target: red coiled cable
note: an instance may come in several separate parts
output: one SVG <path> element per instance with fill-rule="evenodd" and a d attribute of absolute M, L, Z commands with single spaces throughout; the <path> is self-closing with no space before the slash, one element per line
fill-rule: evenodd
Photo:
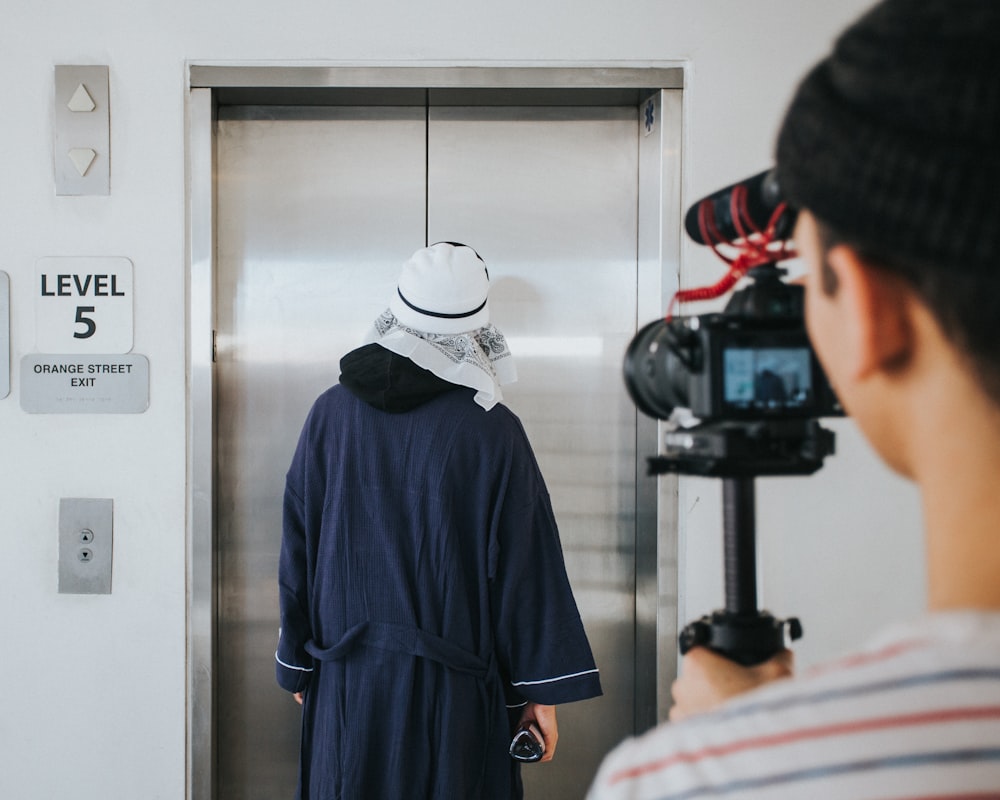
<path fill-rule="evenodd" d="M 738 235 L 734 240 L 727 240 L 717 228 L 712 201 L 707 198 L 698 205 L 698 223 L 702 238 L 722 260 L 729 264 L 729 270 L 718 282 L 709 286 L 677 291 L 669 302 L 666 320 L 672 319 L 674 305 L 679 303 L 714 299 L 728 292 L 751 268 L 793 257 L 795 252 L 790 241 L 785 240 L 775 241 L 775 227 L 788 206 L 783 202 L 776 207 L 765 229 L 761 231 L 752 220 L 747 210 L 747 190 L 745 186 L 739 185 L 733 188 L 730 198 L 730 211 L 734 227 Z M 728 256 L 719 249 L 721 245 L 736 248 L 737 252 L 734 256 Z"/>

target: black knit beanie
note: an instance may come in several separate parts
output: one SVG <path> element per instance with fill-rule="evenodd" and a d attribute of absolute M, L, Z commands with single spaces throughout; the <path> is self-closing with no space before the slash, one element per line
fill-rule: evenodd
<path fill-rule="evenodd" d="M 777 142 L 778 179 L 786 199 L 796 208 L 807 209 L 849 241 L 895 257 L 962 269 L 993 270 L 1000 261 L 1000 0 L 886 0 L 873 8 L 840 36 L 831 55 L 816 66 L 801 83 L 786 115 Z"/>

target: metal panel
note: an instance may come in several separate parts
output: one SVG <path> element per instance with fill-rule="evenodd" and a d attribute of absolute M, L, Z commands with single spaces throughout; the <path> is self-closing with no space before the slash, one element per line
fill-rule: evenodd
<path fill-rule="evenodd" d="M 509 338 L 520 381 L 504 392 L 509 406 L 522 418 L 552 496 L 572 585 L 600 668 L 605 696 L 559 708 L 562 730 L 557 760 L 543 769 L 522 769 L 529 797 L 582 798 L 604 753 L 636 729 L 635 665 L 636 419 L 620 378 L 622 353 L 635 329 L 637 241 L 637 109 L 633 108 L 432 108 L 429 138 L 429 240 L 456 240 L 472 244 L 492 267 L 495 320 Z"/>
<path fill-rule="evenodd" d="M 188 426 L 187 585 L 187 772 L 188 800 L 212 800 L 214 779 L 213 701 L 213 653 L 215 610 L 214 485 L 214 385 L 212 350 L 214 327 L 214 157 L 213 103 L 210 89 L 193 90 L 188 97 L 189 138 L 188 143 L 189 302 L 187 356 L 190 379 L 188 394 Z"/>
<path fill-rule="evenodd" d="M 220 800 L 289 797 L 296 780 L 300 709 L 275 683 L 273 658 L 278 628 L 277 574 L 284 476 L 308 409 L 320 392 L 338 380 L 340 356 L 357 346 L 387 302 L 401 259 L 424 240 L 425 110 L 341 108 L 329 119 L 225 120 L 218 123 L 217 418 L 217 473 L 218 623 L 216 661 L 217 796 Z"/>
<path fill-rule="evenodd" d="M 664 88 L 679 89 L 683 83 L 684 71 L 680 66 L 614 67 L 583 69 L 551 66 L 513 67 L 456 66 L 452 67 L 378 67 L 348 66 L 270 67 L 193 65 L 189 68 L 192 86 L 214 86 L 219 105 L 323 105 L 407 105 L 518 106 L 636 106 L 646 95 Z"/>
<path fill-rule="evenodd" d="M 678 574 L 677 509 L 678 478 L 674 475 L 648 476 L 645 460 L 656 454 L 663 431 L 662 424 L 637 412 L 637 565 L 637 603 L 636 608 L 637 658 L 637 729 L 641 731 L 667 719 L 671 703 L 670 688 L 678 667 L 677 633 Z M 662 90 L 647 97 L 640 112 L 641 131 L 639 145 L 638 327 L 662 314 L 679 283 L 680 260 L 681 176 L 682 97 L 680 91 Z"/>
<path fill-rule="evenodd" d="M 676 65 L 641 67 L 606 66 L 602 68 L 489 66 L 417 67 L 324 66 L 246 66 L 193 64 L 189 67 L 191 87 L 232 88 L 321 88 L 342 87 L 379 88 L 503 88 L 526 89 L 575 88 L 595 89 L 608 88 L 680 89 L 683 85 L 683 67 Z"/>
<path fill-rule="evenodd" d="M 110 594 L 112 582 L 113 542 L 113 499 L 61 498 L 59 508 L 59 553 L 58 592 L 72 594 Z"/>

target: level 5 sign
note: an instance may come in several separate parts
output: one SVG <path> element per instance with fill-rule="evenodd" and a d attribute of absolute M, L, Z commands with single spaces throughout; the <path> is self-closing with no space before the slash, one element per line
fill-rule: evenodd
<path fill-rule="evenodd" d="M 133 263 L 125 257 L 47 257 L 37 260 L 36 267 L 35 302 L 36 312 L 36 347 L 41 353 L 127 353 L 133 348 Z"/>

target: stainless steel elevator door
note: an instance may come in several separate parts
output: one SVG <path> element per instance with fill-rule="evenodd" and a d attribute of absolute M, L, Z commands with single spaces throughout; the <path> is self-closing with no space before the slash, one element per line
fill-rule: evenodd
<path fill-rule="evenodd" d="M 635 411 L 621 383 L 622 355 L 636 325 L 637 135 L 635 108 L 500 108 L 431 108 L 429 141 L 429 239 L 472 242 L 492 269 L 491 309 L 497 325 L 509 337 L 520 380 L 504 392 L 507 404 L 521 417 L 552 497 L 570 578 L 601 674 L 605 697 L 559 707 L 560 737 L 556 759 L 549 764 L 522 768 L 527 798 L 583 798 L 601 756 L 633 731 L 635 586 Z"/>
<path fill-rule="evenodd" d="M 463 241 L 477 248 L 491 268 L 493 319 L 509 338 L 521 379 L 506 391 L 507 404 L 522 418 L 551 491 L 572 582 L 604 682 L 605 697 L 559 708 L 561 739 L 554 763 L 523 768 L 527 798 L 581 798 L 605 752 L 634 731 L 636 415 L 620 383 L 621 355 L 636 323 L 637 125 L 635 108 L 430 108 L 360 108 L 246 109 L 229 110 L 217 127 L 217 246 L 216 482 L 218 590 L 215 680 L 217 797 L 224 800 L 290 797 L 296 783 L 299 707 L 274 684 L 273 655 L 278 623 L 276 575 L 284 475 L 305 414 L 318 393 L 337 380 L 339 357 L 357 345 L 387 301 L 401 262 L 427 239 Z"/>
<path fill-rule="evenodd" d="M 218 800 L 274 800 L 292 797 L 296 781 L 300 707 L 274 683 L 274 654 L 278 629 L 277 572 L 284 477 L 306 413 L 317 394 L 337 380 L 339 356 L 353 348 L 385 303 L 396 276 L 400 256 L 424 240 L 425 114 L 423 109 L 344 109 L 317 109 L 276 119 L 223 119 L 217 126 L 217 221 L 216 510 L 217 517 L 216 760 L 215 771 Z"/>

